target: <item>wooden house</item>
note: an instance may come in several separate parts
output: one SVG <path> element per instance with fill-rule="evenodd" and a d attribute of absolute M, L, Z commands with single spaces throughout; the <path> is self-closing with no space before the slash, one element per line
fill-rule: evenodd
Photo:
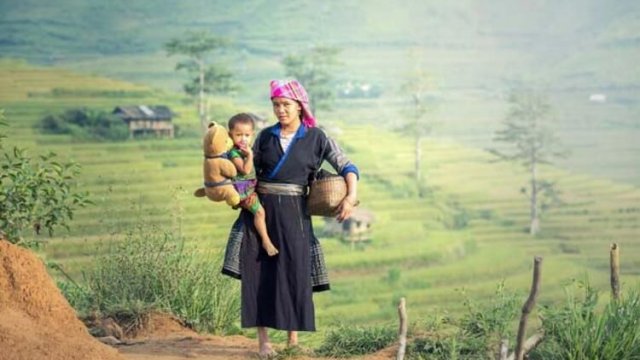
<path fill-rule="evenodd" d="M 114 114 L 122 118 L 127 124 L 131 138 L 138 136 L 153 134 L 152 135 L 174 138 L 174 126 L 172 122 L 172 118 L 175 114 L 166 106 L 155 106 L 139 105 L 137 106 L 118 106 L 113 111 Z"/>
<path fill-rule="evenodd" d="M 353 245 L 359 242 L 371 241 L 371 226 L 375 219 L 373 213 L 366 209 L 357 207 L 350 218 L 339 224 L 334 218 L 325 218 L 325 222 L 324 233 L 333 236 L 338 236 L 342 241 L 350 243 Z"/>

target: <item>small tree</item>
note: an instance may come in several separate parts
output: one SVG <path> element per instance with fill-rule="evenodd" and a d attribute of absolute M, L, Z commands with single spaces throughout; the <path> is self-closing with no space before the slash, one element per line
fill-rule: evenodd
<path fill-rule="evenodd" d="M 327 110 L 331 109 L 335 96 L 334 83 L 336 70 L 339 65 L 338 56 L 341 50 L 335 47 L 317 46 L 304 53 L 295 55 L 292 54 L 285 57 L 282 63 L 285 68 L 286 75 L 297 79 L 305 88 L 309 94 L 312 112 L 318 109 Z"/>
<path fill-rule="evenodd" d="M 415 65 L 414 70 L 408 73 L 406 77 L 406 81 L 401 85 L 401 92 L 407 101 L 406 110 L 407 116 L 400 129 L 403 134 L 412 138 L 414 143 L 414 173 L 416 186 L 421 197 L 424 195 L 422 189 L 422 181 L 423 179 L 421 169 L 422 155 L 421 148 L 423 140 L 430 135 L 434 125 L 433 118 L 429 116 L 430 107 L 428 101 L 428 92 L 432 90 L 433 86 L 433 79 L 426 71 L 423 66 Z"/>
<path fill-rule="evenodd" d="M 207 56 L 228 46 L 229 42 L 226 38 L 219 37 L 207 32 L 188 32 L 181 38 L 175 38 L 166 43 L 165 46 L 168 56 L 177 55 L 182 55 L 188 57 L 188 60 L 180 62 L 176 65 L 176 70 L 184 70 L 188 72 L 191 79 L 184 87 L 186 93 L 193 96 L 198 95 L 198 111 L 201 127 L 204 131 L 207 127 L 208 119 L 206 112 L 205 93 L 220 93 L 234 89 L 231 83 L 232 75 L 233 74 L 218 64 L 207 64 Z"/>
<path fill-rule="evenodd" d="M 68 229 L 67 221 L 72 219 L 74 210 L 89 203 L 86 193 L 73 192 L 74 178 L 79 174 L 79 166 L 74 163 L 64 163 L 58 162 L 53 152 L 35 159 L 28 157 L 25 150 L 17 147 L 6 149 L 0 141 L 0 230 L 4 231 L 7 239 L 12 243 L 30 246 L 35 245 L 36 241 L 25 241 L 24 234 L 31 227 L 37 235 L 45 228 L 51 236 L 58 225 Z M 1 111 L 0 113 L 0 124 L 6 126 Z M 0 134 L 0 140 L 7 137 L 3 134 Z"/>
<path fill-rule="evenodd" d="M 494 141 L 506 143 L 510 145 L 508 149 L 502 150 L 493 149 L 489 150 L 501 160 L 517 162 L 527 169 L 530 177 L 529 184 L 520 190 L 528 198 L 530 210 L 530 224 L 529 231 L 531 235 L 536 235 L 540 229 L 540 219 L 541 213 L 551 207 L 561 203 L 557 192 L 555 183 L 542 179 L 540 175 L 540 164 L 552 164 L 552 159 L 562 157 L 566 154 L 560 150 L 559 141 L 550 129 L 547 124 L 551 116 L 551 106 L 546 97 L 539 93 L 530 89 L 513 90 L 507 99 L 510 105 L 508 113 L 503 123 L 504 127 L 495 133 Z"/>

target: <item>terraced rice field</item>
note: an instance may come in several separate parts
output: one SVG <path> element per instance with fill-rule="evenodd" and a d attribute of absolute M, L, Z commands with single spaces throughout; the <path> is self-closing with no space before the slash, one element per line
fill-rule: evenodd
<path fill-rule="evenodd" d="M 592 284 L 607 292 L 609 244 L 616 241 L 621 247 L 623 287 L 635 285 L 640 278 L 640 190 L 635 186 L 574 173 L 550 166 L 541 169 L 541 174 L 558 182 L 565 205 L 543 215 L 541 235 L 533 239 L 527 234 L 528 212 L 527 200 L 519 191 L 527 180 L 526 172 L 511 163 L 495 163 L 486 151 L 465 146 L 450 140 L 433 138 L 424 143 L 424 184 L 430 191 L 428 196 L 419 199 L 412 180 L 413 154 L 412 143 L 398 135 L 365 124 L 345 125 L 335 121 L 342 131 L 338 138 L 362 172 L 359 191 L 362 205 L 375 214 L 372 243 L 354 249 L 334 238 L 321 238 L 332 281 L 333 291 L 316 295 L 317 314 L 321 326 L 338 322 L 365 323 L 394 320 L 397 297 L 406 296 L 412 319 L 426 317 L 438 310 L 455 313 L 462 306 L 460 289 L 475 298 L 485 299 L 492 295 L 498 283 L 504 281 L 508 288 L 525 293 L 528 289 L 534 255 L 544 255 L 542 301 L 554 301 L 563 297 L 563 285 L 573 278 L 589 277 Z M 32 155 L 53 151 L 82 165 L 79 188 L 90 193 L 94 205 L 78 211 L 69 232 L 59 231 L 43 250 L 46 257 L 62 263 L 72 276 L 80 277 L 81 270 L 91 263 L 96 244 L 142 222 L 181 233 L 193 246 L 222 249 L 230 226 L 237 214 L 225 206 L 193 197 L 191 192 L 201 184 L 201 162 L 200 139 L 191 137 L 170 140 L 154 139 L 108 143 L 79 142 L 64 136 L 44 136 L 32 127 L 44 114 L 81 106 L 109 109 L 122 104 L 167 104 L 181 114 L 176 123 L 186 126 L 196 121 L 192 107 L 181 102 L 180 96 L 112 80 L 81 76 L 65 71 L 34 68 L 4 61 L 0 65 L 0 107 L 4 107 L 9 125 L 7 143 L 29 148 Z M 118 96 L 52 95 L 52 89 L 81 90 L 123 92 Z M 316 219 L 316 228 L 322 229 L 323 219 Z"/>

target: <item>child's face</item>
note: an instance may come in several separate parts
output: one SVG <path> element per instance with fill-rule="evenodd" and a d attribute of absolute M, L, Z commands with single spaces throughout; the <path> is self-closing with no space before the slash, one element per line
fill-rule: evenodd
<path fill-rule="evenodd" d="M 229 132 L 231 138 L 236 146 L 248 146 L 253 135 L 254 130 L 251 124 L 245 123 L 237 123 Z"/>

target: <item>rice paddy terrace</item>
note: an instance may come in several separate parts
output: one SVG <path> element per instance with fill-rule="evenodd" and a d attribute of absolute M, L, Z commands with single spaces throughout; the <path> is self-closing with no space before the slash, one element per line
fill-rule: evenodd
<path fill-rule="evenodd" d="M 362 171 L 359 192 L 362 205 L 375 214 L 372 243 L 354 249 L 334 238 L 321 238 L 332 281 L 332 291 L 315 296 L 319 322 L 324 325 L 340 322 L 368 323 L 395 319 L 397 298 L 406 295 L 412 318 L 425 317 L 437 310 L 454 312 L 462 306 L 460 289 L 475 298 L 488 298 L 501 280 L 508 288 L 524 292 L 529 288 L 533 255 L 544 255 L 542 301 L 558 300 L 563 296 L 563 285 L 572 279 L 588 276 L 592 284 L 605 292 L 608 286 L 608 249 L 611 242 L 620 244 L 623 287 L 636 285 L 640 275 L 640 189 L 635 186 L 574 173 L 550 166 L 542 169 L 541 174 L 558 183 L 564 205 L 542 215 L 542 234 L 534 238 L 527 234 L 528 204 L 520 190 L 527 180 L 527 174 L 514 164 L 496 163 L 485 150 L 463 146 L 451 140 L 432 138 L 423 144 L 424 187 L 428 190 L 426 196 L 419 198 L 412 179 L 413 155 L 412 143 L 393 133 L 368 125 L 346 125 L 335 122 L 342 132 L 336 137 Z M 193 246 L 222 249 L 230 226 L 237 214 L 225 206 L 193 197 L 191 192 L 201 184 L 201 158 L 200 139 L 196 137 L 133 140 L 122 142 L 81 142 L 66 136 L 41 135 L 32 126 L 44 115 L 83 106 L 108 110 L 123 104 L 166 104 L 182 115 L 176 120 L 180 126 L 195 123 L 195 112 L 191 106 L 183 104 L 179 96 L 119 81 L 78 75 L 67 71 L 38 68 L 4 60 L 0 65 L 0 104 L 9 122 L 7 144 L 27 147 L 31 156 L 52 151 L 83 166 L 78 189 L 90 192 L 93 205 L 77 211 L 69 232 L 58 231 L 43 250 L 47 258 L 60 262 L 78 280 L 82 269 L 91 263 L 97 245 L 140 223 L 180 232 Z M 315 228 L 322 229 L 322 219 L 317 219 Z M 238 110 L 230 106 L 225 117 Z"/>

